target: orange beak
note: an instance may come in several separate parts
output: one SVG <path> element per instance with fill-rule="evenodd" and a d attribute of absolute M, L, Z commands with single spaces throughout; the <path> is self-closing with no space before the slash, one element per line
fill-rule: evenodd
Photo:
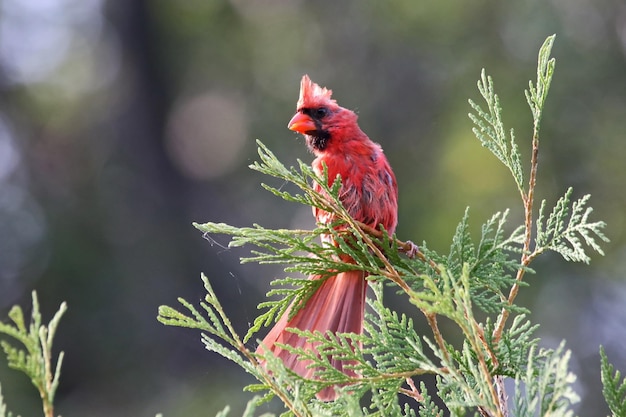
<path fill-rule="evenodd" d="M 290 130 L 305 134 L 308 132 L 312 132 L 318 130 L 313 120 L 309 116 L 304 114 L 298 111 L 293 117 L 288 124 L 288 127 Z"/>

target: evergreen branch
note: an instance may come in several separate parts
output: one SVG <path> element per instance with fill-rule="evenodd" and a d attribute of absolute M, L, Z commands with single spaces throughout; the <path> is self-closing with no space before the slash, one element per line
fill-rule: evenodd
<path fill-rule="evenodd" d="M 523 228 L 518 227 L 509 235 L 504 234 L 508 211 L 497 213 L 482 226 L 480 241 L 475 246 L 469 232 L 469 209 L 466 209 L 464 216 L 457 227 L 447 261 L 448 267 L 453 274 L 460 275 L 463 267 L 468 266 L 474 283 L 471 288 L 473 302 L 486 313 L 493 313 L 505 308 L 510 310 L 518 308 L 509 303 L 503 291 L 510 288 L 515 282 L 510 273 L 517 270 L 520 266 L 519 262 L 511 259 L 510 255 L 521 251 L 523 240 Z"/>
<path fill-rule="evenodd" d="M 603 347 L 600 347 L 601 367 L 601 377 L 603 388 L 602 392 L 608 406 L 612 413 L 612 417 L 622 417 L 626 416 L 626 378 L 622 379 L 620 372 L 615 370 L 613 366 L 609 363 L 608 358 Z"/>
<path fill-rule="evenodd" d="M 376 371 L 384 374 L 395 373 L 405 373 L 420 369 L 419 373 L 436 373 L 440 370 L 429 358 L 423 347 L 421 338 L 414 329 L 413 321 L 404 314 L 400 315 L 383 304 L 383 287 L 381 283 L 371 283 L 374 295 L 374 299 L 367 300 L 374 313 L 366 312 L 366 318 L 363 335 L 355 337 L 363 344 L 365 354 L 371 355 L 376 365 Z"/>
<path fill-rule="evenodd" d="M 530 172 L 527 193 L 520 189 L 524 208 L 524 239 L 520 267 L 517 272 L 515 281 L 510 290 L 507 299 L 508 305 L 513 305 L 526 271 L 533 258 L 530 254 L 533 224 L 533 208 L 538 166 L 539 138 L 540 124 L 544 106 L 555 67 L 555 59 L 550 56 L 555 34 L 545 40 L 538 54 L 537 79 L 536 86 L 529 82 L 529 90 L 525 92 L 533 117 L 533 130 L 531 148 Z M 509 309 L 503 308 L 498 318 L 498 322 L 494 331 L 494 339 L 499 341 L 510 313 Z"/>
<path fill-rule="evenodd" d="M 494 351 L 482 327 L 473 316 L 472 284 L 475 280 L 470 280 L 470 266 L 465 263 L 458 278 L 445 269 L 441 269 L 439 286 L 433 280 L 424 286 L 433 293 L 416 293 L 411 300 L 429 317 L 444 316 L 453 321 L 462 331 L 465 341 L 462 351 L 458 352 L 443 341 L 440 334 L 435 333 L 436 345 L 425 339 L 432 350 L 441 361 L 441 367 L 444 371 L 438 372 L 440 393 L 447 397 L 446 404 L 454 406 L 463 404 L 476 407 L 485 415 L 502 416 L 500 397 L 492 382 L 498 361 Z"/>
<path fill-rule="evenodd" d="M 585 207 L 591 195 L 587 195 L 570 204 L 572 192 L 571 186 L 566 192 L 564 196 L 559 199 L 549 216 L 545 219 L 545 211 L 546 201 L 542 201 L 537 222 L 537 234 L 535 248 L 529 258 L 533 258 L 546 250 L 551 250 L 560 254 L 564 259 L 569 261 L 589 263 L 590 259 L 583 246 L 583 242 L 599 254 L 604 255 L 603 251 L 596 241 L 594 236 L 607 243 L 609 239 L 603 234 L 602 230 L 606 225 L 603 221 L 589 222 L 589 217 L 592 212 L 592 207 Z"/>
<path fill-rule="evenodd" d="M 289 313 L 291 318 L 296 314 L 298 310 L 304 306 L 309 298 L 323 282 L 323 278 L 315 280 L 301 279 L 284 278 L 271 281 L 271 285 L 293 285 L 293 288 L 284 288 L 271 290 L 267 294 L 268 298 L 275 295 L 283 296 L 277 300 L 270 300 L 263 302 L 258 305 L 258 309 L 266 309 L 266 311 L 258 316 L 244 337 L 244 343 L 248 341 L 261 327 L 269 325 L 280 317 L 293 305 Z"/>
<path fill-rule="evenodd" d="M 527 193 L 521 186 L 521 181 L 517 183 L 524 206 L 524 237 L 521 261 L 521 265 L 517 271 L 515 282 L 511 287 L 505 305 L 502 309 L 497 321 L 496 327 L 493 332 L 493 337 L 496 342 L 501 338 L 510 312 L 526 271 L 533 258 L 529 255 L 531 242 L 533 221 L 533 207 L 538 165 L 539 139 L 540 123 L 546 98 L 548 93 L 555 66 L 555 58 L 550 58 L 551 50 L 556 35 L 547 38 L 539 51 L 537 71 L 537 81 L 534 87 L 531 81 L 525 94 L 533 116 L 533 128 L 530 172 Z M 519 153 L 515 152 L 515 168 L 512 172 L 523 172 L 521 168 Z M 497 381 L 499 391 L 504 393 L 504 384 L 500 377 Z M 511 148 L 517 150 L 511 130 Z M 503 405 L 503 413 L 506 417 L 508 413 Z"/>
<path fill-rule="evenodd" d="M 368 341 L 368 337 L 351 333 L 326 333 L 306 331 L 295 328 L 291 328 L 287 330 L 306 339 L 316 346 L 317 352 L 280 343 L 281 348 L 298 355 L 299 360 L 309 362 L 309 367 L 315 370 L 315 375 L 313 379 L 306 380 L 307 384 L 314 386 L 316 391 L 332 386 L 339 386 L 342 392 L 369 391 L 387 392 L 391 394 L 384 402 L 388 403 L 398 401 L 396 395 L 404 381 L 414 376 L 439 373 L 443 371 L 430 362 L 422 352 L 417 352 L 415 357 L 406 354 L 416 345 L 410 343 L 403 350 L 396 344 L 381 345 L 365 344 L 362 349 L 357 341 Z M 343 362 L 343 369 L 353 372 L 355 375 L 343 373 L 334 366 L 335 362 Z M 365 360 L 365 354 L 372 354 L 374 363 Z M 389 349 L 399 356 L 393 357 Z"/>
<path fill-rule="evenodd" d="M 524 253 L 522 256 L 522 264 L 527 265 L 530 261 L 528 255 L 532 231 L 532 222 L 533 206 L 538 164 L 539 139 L 540 123 L 543 112 L 543 108 L 549 89 L 554 71 L 555 63 L 555 59 L 550 57 L 552 45 L 553 45 L 555 34 L 546 39 L 540 50 L 538 57 L 537 78 L 537 82 L 536 87 L 529 83 L 529 90 L 526 91 L 526 95 L 533 117 L 534 122 L 533 127 L 531 161 L 531 168 L 529 182 L 528 194 L 524 196 L 525 220 L 525 225 L 526 237 L 524 245 Z M 519 281 L 523 275 L 519 275 Z"/>
<path fill-rule="evenodd" d="M 33 290 L 32 297 L 32 309 L 30 325 L 26 326 L 22 309 L 18 306 L 13 306 L 9 313 L 9 317 L 14 324 L 0 323 L 0 333 L 10 337 L 21 344 L 24 348 L 19 348 L 4 340 L 0 344 L 7 357 L 9 367 L 22 372 L 27 375 L 40 394 L 45 417 L 54 417 L 54 398 L 59 382 L 61 369 L 64 353 L 60 352 L 53 370 L 52 346 L 54 337 L 59 323 L 67 308 L 66 303 L 62 303 L 53 318 L 47 326 L 43 325 L 37 296 Z"/>
<path fill-rule="evenodd" d="M 167 306 L 159 307 L 158 321 L 165 325 L 184 327 L 203 330 L 202 340 L 207 350 L 214 352 L 237 364 L 260 381 L 261 385 L 253 386 L 251 390 L 270 390 L 274 395 L 278 396 L 287 408 L 291 410 L 294 416 L 312 416 L 304 400 L 290 394 L 288 388 L 294 386 L 294 377 L 289 375 L 290 371 L 286 370 L 280 359 L 274 357 L 270 354 L 257 354 L 250 351 L 234 329 L 206 276 L 202 273 L 201 277 L 207 294 L 204 301 L 200 305 L 208 318 L 201 314 L 196 307 L 182 299 L 178 301 L 189 311 L 190 315 L 183 314 L 175 309 Z M 210 337 L 206 333 L 226 342 L 228 346 L 223 346 Z M 265 361 L 270 372 L 260 365 L 259 359 Z M 257 402 L 271 399 L 267 395 Z"/>
<path fill-rule="evenodd" d="M 531 161 L 531 167 L 528 192 L 524 197 L 525 221 L 525 236 L 524 249 L 522 257 L 522 265 L 527 266 L 532 259 L 528 254 L 530 249 L 530 244 L 532 232 L 532 221 L 534 197 L 538 165 L 539 138 L 540 124 L 543 113 L 543 108 L 549 89 L 555 66 L 555 59 L 550 57 L 552 46 L 556 35 L 552 35 L 546 39 L 540 49 L 538 57 L 537 76 L 536 87 L 529 83 L 529 90 L 525 91 L 526 97 L 533 116 L 533 127 Z M 521 281 L 524 272 L 518 274 L 518 281 Z M 514 286 L 514 291 L 519 287 Z"/>
<path fill-rule="evenodd" d="M 376 282 L 372 284 L 375 300 L 367 300 L 375 314 L 367 313 L 363 335 L 351 334 L 339 334 L 304 331 L 293 329 L 289 329 L 314 344 L 320 355 L 315 352 L 282 344 L 281 348 L 298 354 L 301 360 L 309 362 L 311 368 L 316 370 L 315 378 L 305 382 L 315 388 L 314 392 L 332 385 L 345 386 L 340 390 L 355 393 L 370 390 L 377 399 L 372 404 L 381 412 L 370 414 L 383 416 L 394 415 L 405 415 L 397 407 L 397 395 L 403 382 L 413 376 L 429 373 L 445 372 L 431 362 L 423 349 L 420 337 L 414 330 L 412 321 L 405 316 L 399 316 L 384 306 L 382 299 L 382 283 Z M 334 361 L 345 361 L 344 369 L 353 369 L 359 376 L 349 376 L 337 370 L 330 361 L 330 357 Z M 373 364 L 365 359 L 365 355 L 372 356 Z"/>
<path fill-rule="evenodd" d="M 429 394 L 424 383 L 421 381 L 420 386 L 419 393 L 421 397 L 419 411 L 419 417 L 442 417 L 444 414 L 443 410 L 440 409 Z"/>
<path fill-rule="evenodd" d="M 483 330 L 476 320 L 473 315 L 469 265 L 465 265 L 458 280 L 454 279 L 450 280 L 452 291 L 450 295 L 455 305 L 455 315 L 448 315 L 461 329 L 465 338 L 462 351 L 455 352 L 453 356 L 457 362 L 455 366 L 450 363 L 449 368 L 457 371 L 449 373 L 453 378 L 450 385 L 463 387 L 463 398 L 465 403 L 477 406 L 483 415 L 502 416 L 497 393 L 492 383 L 493 375 L 488 363 L 497 361 L 485 337 Z M 451 377 L 446 375 L 441 378 L 443 382 Z"/>
<path fill-rule="evenodd" d="M 296 202 L 321 209 L 325 211 L 334 212 L 337 204 L 341 205 L 338 195 L 340 187 L 340 180 L 336 179 L 330 187 L 328 185 L 328 174 L 326 168 L 321 179 L 310 166 L 298 159 L 298 169 L 292 167 L 288 168 L 284 166 L 266 146 L 261 141 L 257 140 L 258 150 L 261 162 L 256 161 L 248 167 L 252 169 L 267 175 L 286 181 L 295 185 L 302 190 L 305 194 L 294 194 L 263 184 L 262 185 L 265 189 L 282 198 L 288 201 Z M 310 182 L 316 182 L 329 194 L 327 195 L 315 192 Z"/>
<path fill-rule="evenodd" d="M 521 158 L 518 147 L 516 143 L 513 130 L 510 131 L 510 138 L 507 137 L 502 119 L 502 110 L 498 96 L 494 90 L 492 77 L 486 75 L 484 68 L 481 72 L 481 77 L 478 83 L 478 89 L 487 104 L 488 111 L 484 111 L 481 106 L 470 99 L 469 103 L 475 113 L 469 113 L 468 116 L 476 126 L 472 130 L 483 146 L 487 148 L 495 156 L 509 169 L 520 193 L 524 196 L 523 177 L 523 169 L 521 163 Z"/>
<path fill-rule="evenodd" d="M 527 319 L 525 314 L 516 315 L 508 331 L 504 333 L 502 338 L 497 343 L 492 339 L 488 340 L 489 346 L 493 346 L 494 354 L 499 360 L 492 365 L 497 366 L 495 374 L 514 378 L 517 370 L 527 367 L 528 347 L 537 344 L 539 339 L 532 337 L 539 325 L 532 325 Z M 487 329 L 491 328 L 488 324 Z"/>
<path fill-rule="evenodd" d="M 570 409 L 571 404 L 577 403 L 580 399 L 571 387 L 576 378 L 568 369 L 568 363 L 572 352 L 564 350 L 564 342 L 556 350 L 546 349 L 537 349 L 536 343 L 532 345 L 528 351 L 527 367 L 516 376 L 515 383 L 515 396 L 513 400 L 513 412 L 517 417 L 552 416 L 572 417 L 573 413 Z"/>
<path fill-rule="evenodd" d="M 476 260 L 472 267 L 472 271 L 481 265 L 492 263 L 495 258 L 502 258 L 501 255 L 505 252 L 521 252 L 521 246 L 523 243 L 523 227 L 518 227 L 506 238 L 504 227 L 506 223 L 509 211 L 508 209 L 503 212 L 498 212 L 482 226 L 480 242 L 476 250 Z M 503 257 L 502 262 L 506 264 L 509 268 L 516 268 L 520 266 L 513 261 L 509 261 L 507 257 Z"/>
<path fill-rule="evenodd" d="M 525 91 L 525 95 L 533 116 L 534 124 L 533 136 L 538 137 L 544 106 L 549 90 L 555 66 L 555 59 L 550 57 L 552 48 L 556 35 L 552 35 L 547 38 L 541 47 L 538 55 L 537 78 L 535 86 L 529 81 L 529 89 Z"/>
<path fill-rule="evenodd" d="M 406 382 L 409 387 L 409 389 L 404 388 L 400 388 L 399 392 L 407 396 L 407 397 L 412 398 L 419 403 L 424 402 L 425 398 L 423 394 L 417 388 L 412 378 L 411 379 L 410 377 L 406 379 Z"/>

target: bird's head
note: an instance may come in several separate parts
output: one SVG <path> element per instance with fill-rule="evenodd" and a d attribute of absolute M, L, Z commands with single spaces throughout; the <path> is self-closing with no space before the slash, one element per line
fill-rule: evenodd
<path fill-rule="evenodd" d="M 303 75 L 300 86 L 300 94 L 297 104 L 297 111 L 288 124 L 289 129 L 300 133 L 305 136 L 308 147 L 315 153 L 323 152 L 331 146 L 336 145 L 354 135 L 353 129 L 360 131 L 356 123 L 357 117 L 355 113 L 338 105 L 336 101 L 331 98 L 332 90 L 321 87 L 310 79 L 307 75 Z"/>

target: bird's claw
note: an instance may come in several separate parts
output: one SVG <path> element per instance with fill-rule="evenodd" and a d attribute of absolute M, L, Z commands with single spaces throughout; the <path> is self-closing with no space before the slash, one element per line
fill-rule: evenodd
<path fill-rule="evenodd" d="M 412 259 L 416 257 L 419 251 L 419 247 L 410 240 L 406 242 L 406 247 L 405 252 L 407 256 L 408 257 Z"/>

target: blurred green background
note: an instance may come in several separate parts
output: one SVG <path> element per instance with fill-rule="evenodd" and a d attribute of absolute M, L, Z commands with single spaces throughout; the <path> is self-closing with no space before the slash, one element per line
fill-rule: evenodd
<path fill-rule="evenodd" d="M 64 299 L 70 304 L 54 346 L 67 352 L 56 411 L 66 416 L 212 416 L 229 403 L 239 416 L 250 394 L 240 391 L 250 381 L 241 369 L 204 350 L 196 332 L 164 327 L 155 321 L 159 304 L 175 305 L 179 295 L 194 303 L 204 296 L 199 272 L 207 273 L 238 329 L 247 330 L 271 278 L 284 273 L 277 267 L 238 264 L 245 250 L 224 250 L 225 238 L 209 243 L 191 225 L 192 221 L 220 221 L 242 226 L 257 223 L 270 227 L 308 227 L 314 224 L 309 209 L 279 200 L 261 189 L 260 181 L 272 181 L 246 168 L 256 157 L 255 138 L 261 139 L 288 165 L 311 160 L 301 139 L 285 128 L 295 109 L 301 74 L 331 89 L 341 105 L 357 110 L 363 130 L 384 148 L 398 178 L 400 196 L 398 235 L 446 252 L 457 223 L 469 204 L 475 231 L 494 212 L 512 207 L 511 224 L 521 223 L 520 203 L 509 173 L 472 137 L 467 99 L 480 100 L 475 84 L 483 67 L 493 76 L 503 104 L 505 123 L 514 129 L 522 150 L 528 155 L 531 119 L 522 91 L 535 76 L 537 50 L 547 35 L 558 34 L 553 52 L 558 62 L 543 122 L 538 195 L 552 203 L 571 185 L 576 197 L 591 192 L 595 219 L 608 222 L 606 257 L 593 256 L 591 266 L 568 264 L 553 254 L 542 257 L 517 301 L 531 309 L 544 346 L 555 346 L 564 338 L 573 352 L 571 368 L 579 376 L 575 386 L 582 399 L 577 411 L 582 415 L 607 415 L 600 387 L 598 345 L 605 345 L 611 362 L 626 372 L 626 229 L 626 5 L 622 0 L 410 1 L 152 0 L 0 0 L 0 312 L 4 318 L 13 303 L 29 307 L 31 290 L 37 289 L 47 319 Z M 11 410 L 26 416 L 40 415 L 38 397 L 24 376 L 8 369 L 0 360 L 0 381 Z"/>

